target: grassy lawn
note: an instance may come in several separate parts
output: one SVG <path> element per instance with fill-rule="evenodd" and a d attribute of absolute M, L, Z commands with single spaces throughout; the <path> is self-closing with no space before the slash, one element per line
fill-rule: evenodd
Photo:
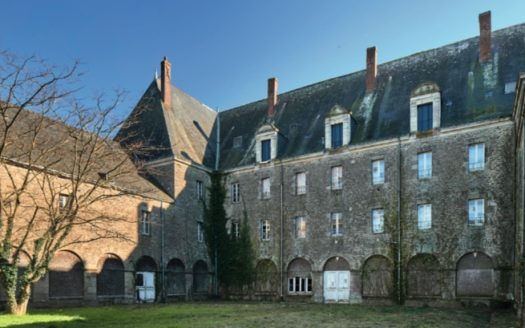
<path fill-rule="evenodd" d="M 279 303 L 221 303 L 184 303 L 167 305 L 119 306 L 92 308 L 76 308 L 48 310 L 36 310 L 23 317 L 16 317 L 8 315 L 0 315 L 0 327 L 29 327 L 50 328 L 73 327 L 185 327 L 237 327 L 241 328 L 258 327 L 270 328 L 277 327 L 327 327 L 331 328 L 342 327 L 474 327 L 513 327 L 514 314 L 507 312 L 500 312 L 493 314 L 487 311 L 405 307 L 391 306 L 337 305 Z"/>

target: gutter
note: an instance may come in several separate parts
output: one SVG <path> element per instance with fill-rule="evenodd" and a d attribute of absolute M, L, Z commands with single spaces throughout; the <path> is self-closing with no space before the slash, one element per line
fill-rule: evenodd
<path fill-rule="evenodd" d="M 283 227 L 284 219 L 283 207 L 284 199 L 284 193 L 283 186 L 284 174 L 283 165 L 281 159 L 280 168 L 280 224 L 280 256 L 279 260 L 280 264 L 280 299 L 283 300 L 284 294 L 284 285 L 283 281 L 284 277 L 283 258 L 284 230 L 284 225 Z"/>
<path fill-rule="evenodd" d="M 398 303 L 400 304 L 402 303 L 401 290 L 401 281 L 402 283 L 401 274 L 401 246 L 402 248 L 401 239 L 401 188 L 402 181 L 401 174 L 402 165 L 401 162 L 402 158 L 401 153 L 401 141 L 398 137 L 398 177 L 397 200 L 397 260 L 397 293 Z"/>

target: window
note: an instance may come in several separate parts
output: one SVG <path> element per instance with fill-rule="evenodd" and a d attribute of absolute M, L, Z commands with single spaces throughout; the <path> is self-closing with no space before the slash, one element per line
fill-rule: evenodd
<path fill-rule="evenodd" d="M 240 235 L 240 224 L 237 222 L 232 222 L 232 230 L 231 232 L 235 239 L 238 239 Z"/>
<path fill-rule="evenodd" d="M 418 178 L 430 178 L 432 175 L 432 152 L 423 152 L 425 153 L 420 153 L 417 155 L 418 163 Z"/>
<path fill-rule="evenodd" d="M 422 205 L 418 205 L 418 219 L 417 226 L 418 224 L 418 229 L 423 230 L 432 228 L 431 227 L 431 208 L 432 208 L 431 204 L 420 204 Z"/>
<path fill-rule="evenodd" d="M 294 232 L 295 238 L 305 238 L 306 236 L 306 222 L 304 217 L 298 217 L 294 218 Z"/>
<path fill-rule="evenodd" d="M 290 278 L 289 279 L 289 287 L 288 292 L 291 293 L 311 293 L 312 291 L 312 279 L 309 277 L 292 277 Z"/>
<path fill-rule="evenodd" d="M 341 236 L 343 233 L 342 221 L 342 217 L 341 213 L 331 213 L 331 236 Z"/>
<path fill-rule="evenodd" d="M 331 189 L 333 190 L 337 190 L 342 189 L 342 166 L 336 166 L 331 168 Z"/>
<path fill-rule="evenodd" d="M 337 148 L 342 146 L 343 142 L 343 123 L 338 123 L 336 124 L 332 124 L 331 127 L 331 144 L 332 148 Z"/>
<path fill-rule="evenodd" d="M 382 209 L 373 209 L 372 212 L 372 232 L 375 233 L 383 233 L 384 231 L 384 210 Z"/>
<path fill-rule="evenodd" d="M 297 195 L 301 195 L 306 193 L 306 176 L 305 172 L 295 173 L 295 181 L 296 193 Z"/>
<path fill-rule="evenodd" d="M 204 238 L 204 230 L 203 223 L 201 222 L 197 222 L 197 241 L 199 242 L 203 242 Z"/>
<path fill-rule="evenodd" d="M 271 189 L 270 178 L 263 178 L 261 181 L 261 191 L 262 199 L 266 199 L 270 198 L 271 193 Z"/>
<path fill-rule="evenodd" d="M 59 194 L 59 200 L 58 198 L 59 206 L 59 211 L 65 210 L 68 204 L 70 196 L 65 194 Z"/>
<path fill-rule="evenodd" d="M 266 161 L 270 161 L 271 159 L 271 141 L 270 139 L 266 139 L 261 141 L 261 161 L 265 162 Z"/>
<path fill-rule="evenodd" d="M 482 170 L 484 169 L 485 161 L 485 144 L 483 143 L 477 143 L 479 144 L 475 144 L 469 145 L 468 149 L 469 153 L 469 171 L 475 171 Z"/>
<path fill-rule="evenodd" d="M 468 201 L 468 221 L 469 225 L 478 226 L 482 226 L 484 223 L 484 199 L 473 199 Z"/>
<path fill-rule="evenodd" d="M 140 233 L 143 235 L 150 235 L 151 227 L 151 212 L 150 212 L 146 210 L 142 210 L 141 212 L 140 223 Z"/>
<path fill-rule="evenodd" d="M 376 161 L 372 161 L 372 182 L 374 185 L 377 184 L 383 184 L 384 182 L 384 160 L 374 160 Z"/>
<path fill-rule="evenodd" d="M 420 132 L 424 131 L 431 130 L 433 126 L 433 117 L 432 119 L 433 111 L 433 104 L 431 103 L 425 103 L 427 104 L 418 105 L 417 108 L 417 131 Z"/>
<path fill-rule="evenodd" d="M 241 148 L 242 146 L 243 141 L 243 137 L 241 136 L 237 136 L 233 138 L 233 148 Z"/>
<path fill-rule="evenodd" d="M 108 174 L 105 172 L 98 172 L 98 175 L 100 180 L 104 180 L 104 181 L 108 180 Z"/>
<path fill-rule="evenodd" d="M 263 240 L 270 240 L 270 224 L 269 220 L 262 220 L 260 223 L 260 239 Z"/>
<path fill-rule="evenodd" d="M 238 203 L 240 200 L 240 187 L 239 183 L 232 183 L 231 186 L 231 198 L 233 203 Z"/>
<path fill-rule="evenodd" d="M 202 200 L 203 198 L 203 182 L 199 180 L 197 180 L 196 183 L 196 193 L 197 199 Z"/>

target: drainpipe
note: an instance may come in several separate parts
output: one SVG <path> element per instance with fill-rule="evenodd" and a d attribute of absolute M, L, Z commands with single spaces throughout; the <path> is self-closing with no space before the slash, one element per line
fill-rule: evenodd
<path fill-rule="evenodd" d="M 215 167 L 215 171 L 217 172 L 219 168 L 220 154 L 220 122 L 219 109 L 217 106 L 216 110 L 217 114 L 216 119 L 217 124 L 216 125 L 216 150 Z M 217 248 L 216 239 L 214 239 L 215 241 L 215 255 L 214 253 L 215 260 L 214 258 L 215 266 L 215 272 L 214 293 L 217 298 L 218 294 L 218 259 Z"/>
<path fill-rule="evenodd" d="M 401 144 L 400 137 L 398 137 L 398 172 L 397 205 L 397 265 L 397 293 L 398 303 L 400 304 L 402 303 L 401 288 L 401 250 L 402 246 L 401 241 L 401 186 L 402 181 L 401 172 L 402 166 L 401 162 L 402 158 L 401 153 Z"/>
<path fill-rule="evenodd" d="M 161 261 L 160 259 L 161 266 L 161 270 L 162 278 L 161 276 L 162 288 L 162 302 L 165 302 L 166 297 L 165 286 L 165 257 L 164 253 L 165 247 L 165 240 L 164 223 L 163 206 L 163 202 L 161 199 L 160 204 L 160 208 L 161 230 Z"/>
<path fill-rule="evenodd" d="M 284 229 L 283 225 L 284 219 L 283 207 L 284 195 L 283 185 L 284 173 L 282 161 L 280 159 L 280 261 L 279 259 L 280 265 L 280 299 L 283 300 L 284 294 L 284 286 L 283 281 L 284 277 L 283 258 L 283 251 L 284 235 L 283 237 Z"/>

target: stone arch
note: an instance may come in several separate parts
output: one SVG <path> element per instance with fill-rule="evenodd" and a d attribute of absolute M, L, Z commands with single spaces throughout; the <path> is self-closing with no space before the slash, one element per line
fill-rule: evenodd
<path fill-rule="evenodd" d="M 350 271 L 350 267 L 348 261 L 344 258 L 340 256 L 336 256 L 328 259 L 325 263 L 323 267 L 323 271 Z"/>
<path fill-rule="evenodd" d="M 288 283 L 288 294 L 294 295 L 295 294 L 311 294 L 312 290 L 312 271 L 310 262 L 303 258 L 295 258 L 289 263 L 287 271 Z"/>
<path fill-rule="evenodd" d="M 140 272 L 156 272 L 157 270 L 157 264 L 155 260 L 152 257 L 144 255 L 138 259 L 135 265 L 135 271 Z"/>
<path fill-rule="evenodd" d="M 165 278 L 167 293 L 168 296 L 175 295 L 183 295 L 186 293 L 185 270 L 185 266 L 181 259 L 176 258 L 172 258 L 168 263 L 166 267 L 166 280 Z"/>
<path fill-rule="evenodd" d="M 125 293 L 125 270 L 123 262 L 117 255 L 108 253 L 103 256 L 99 261 L 98 266 L 99 270 L 97 274 L 97 296 L 110 297 L 123 296 Z"/>
<path fill-rule="evenodd" d="M 277 294 L 279 286 L 279 275 L 277 267 L 273 261 L 269 259 L 263 259 L 258 261 L 255 270 L 255 292 L 262 294 Z"/>
<path fill-rule="evenodd" d="M 64 250 L 56 253 L 51 261 L 49 268 L 49 298 L 82 298 L 84 293 L 84 263 L 78 255 L 70 251 Z"/>
<path fill-rule="evenodd" d="M 467 253 L 458 260 L 456 270 L 456 295 L 459 297 L 489 297 L 494 295 L 495 286 L 494 283 L 494 267 L 492 259 L 489 256 L 482 252 L 474 252 L 470 253 Z"/>
<path fill-rule="evenodd" d="M 209 275 L 208 266 L 204 260 L 198 260 L 193 267 L 193 288 L 194 292 L 199 293 L 208 293 L 209 287 Z"/>
<path fill-rule="evenodd" d="M 435 297 L 441 295 L 441 286 L 442 280 L 440 266 L 438 259 L 432 254 L 422 253 L 414 256 L 408 261 L 407 268 L 407 295 L 417 297 Z"/>
<path fill-rule="evenodd" d="M 373 255 L 367 259 L 363 265 L 362 274 L 362 293 L 363 297 L 388 298 L 393 295 L 393 271 L 394 267 L 392 262 L 384 256 L 380 255 Z"/>

